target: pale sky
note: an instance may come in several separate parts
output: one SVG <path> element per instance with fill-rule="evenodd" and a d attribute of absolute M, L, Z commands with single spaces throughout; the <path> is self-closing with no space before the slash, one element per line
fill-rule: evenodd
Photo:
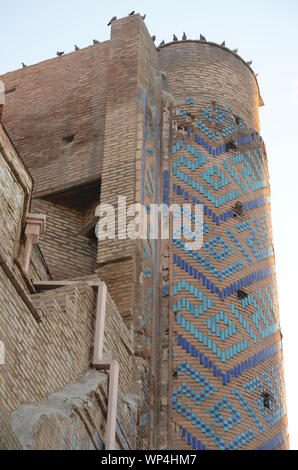
<path fill-rule="evenodd" d="M 298 313 L 296 291 L 298 263 L 296 205 L 296 198 L 298 194 L 298 146 L 295 141 L 298 129 L 298 0 L 250 0 L 245 2 L 237 0 L 173 0 L 127 1 L 115 0 L 13 0 L 8 1 L 0 0 L 1 14 L 0 43 L 0 74 L 20 67 L 22 62 L 30 65 L 55 56 L 57 50 L 74 51 L 74 43 L 83 48 L 91 44 L 93 39 L 108 40 L 110 31 L 106 24 L 112 16 L 123 17 L 133 10 L 147 15 L 146 24 L 151 34 L 157 37 L 157 45 L 161 40 L 170 41 L 174 32 L 180 39 L 184 30 L 190 39 L 198 39 L 201 32 L 209 40 L 220 43 L 225 39 L 227 47 L 239 48 L 239 54 L 246 60 L 253 60 L 252 67 L 257 74 L 261 92 L 265 105 L 260 111 L 262 134 L 266 144 L 271 180 L 273 228 L 277 266 L 281 323 L 283 335 L 290 442 L 292 449 L 298 449 L 298 402 L 296 398 L 298 381 Z"/>

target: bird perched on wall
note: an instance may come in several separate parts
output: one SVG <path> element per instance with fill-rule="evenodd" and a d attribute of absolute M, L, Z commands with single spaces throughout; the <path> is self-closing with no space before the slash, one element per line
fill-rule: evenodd
<path fill-rule="evenodd" d="M 146 14 L 145 13 L 144 15 L 140 17 L 144 20 L 145 20 L 146 16 Z"/>
<path fill-rule="evenodd" d="M 117 17 L 115 16 L 113 16 L 107 25 L 108 26 L 110 26 L 112 23 L 113 22 L 117 20 Z"/>
<path fill-rule="evenodd" d="M 165 43 L 165 42 L 163 39 L 159 45 L 159 47 L 164 45 Z"/>
<path fill-rule="evenodd" d="M 234 53 L 237 54 L 238 52 L 238 48 L 235 49 L 231 51 Z"/>
<path fill-rule="evenodd" d="M 201 33 L 200 35 L 200 40 L 202 41 L 206 41 L 206 39 Z"/>
<path fill-rule="evenodd" d="M 187 40 L 187 37 L 184 31 L 183 34 L 182 39 L 183 41 Z"/>
<path fill-rule="evenodd" d="M 101 42 L 95 39 L 93 39 L 93 44 L 96 45 L 94 44 L 98 44 Z"/>
<path fill-rule="evenodd" d="M 130 12 L 128 16 L 133 16 L 135 13 L 135 11 L 131 11 L 133 12 Z"/>
<path fill-rule="evenodd" d="M 57 56 L 61 56 L 64 55 L 64 51 L 57 51 L 56 55 L 57 53 Z"/>
<path fill-rule="evenodd" d="M 75 51 L 78 51 L 80 49 L 76 44 L 75 47 Z"/>
<path fill-rule="evenodd" d="M 176 35 L 174 33 L 173 36 L 173 40 L 174 42 L 178 41 L 178 39 Z"/>
<path fill-rule="evenodd" d="M 251 64 L 252 66 L 252 61 L 253 60 L 245 62 L 250 66 Z"/>
<path fill-rule="evenodd" d="M 224 40 L 221 44 L 221 46 L 223 46 L 224 48 L 225 44 L 225 42 Z"/>
<path fill-rule="evenodd" d="M 22 66 L 23 68 L 27 67 L 27 65 L 22 62 Z"/>
<path fill-rule="evenodd" d="M 156 37 L 154 34 L 151 38 L 154 43 L 156 39 Z"/>

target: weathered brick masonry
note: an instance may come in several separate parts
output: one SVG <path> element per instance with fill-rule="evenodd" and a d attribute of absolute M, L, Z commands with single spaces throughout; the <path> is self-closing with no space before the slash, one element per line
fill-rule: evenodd
<path fill-rule="evenodd" d="M 251 68 L 236 53 L 214 43 L 199 41 L 179 41 L 156 48 L 141 17 L 134 15 L 111 23 L 111 40 L 1 76 L 6 89 L 2 120 L 11 138 L 0 128 L 1 192 L 0 339 L 6 346 L 5 365 L 0 365 L 0 406 L 9 417 L 0 418 L 0 444 L 6 447 L 80 449 L 104 447 L 107 416 L 108 373 L 91 370 L 95 328 L 96 302 L 96 281 L 104 281 L 108 287 L 104 343 L 104 360 L 118 360 L 120 366 L 116 434 L 116 448 L 221 449 L 288 448 L 288 440 L 281 342 L 270 213 L 270 193 L 266 149 L 260 134 L 259 106 L 263 104 L 256 78 Z M 118 196 L 125 196 L 127 205 L 142 202 L 148 212 L 150 204 L 192 203 L 192 209 L 184 210 L 184 217 L 194 222 L 194 203 L 204 204 L 203 248 L 194 251 L 186 247 L 187 225 L 183 219 L 182 241 L 175 234 L 168 240 L 150 240 L 149 217 L 145 226 L 148 235 L 145 240 L 127 238 L 121 223 L 116 226 L 117 239 L 95 240 L 95 210 L 99 202 L 113 205 L 117 214 Z M 28 274 L 21 268 L 25 247 L 24 228 L 28 211 L 47 215 L 47 229 L 33 249 Z M 1 431 L 11 426 L 9 438 L 1 440 Z"/>
<path fill-rule="evenodd" d="M 172 371 L 169 401 L 172 407 L 169 422 L 170 444 L 179 449 L 195 448 L 200 449 L 287 448 L 287 428 L 279 321 L 270 212 L 270 197 L 266 151 L 259 133 L 258 108 L 262 103 L 254 73 L 237 56 L 226 49 L 213 44 L 189 41 L 178 44 L 165 45 L 160 52 L 161 68 L 167 72 L 169 87 L 177 102 L 173 110 L 170 200 L 182 204 L 186 202 L 204 204 L 204 244 L 198 252 L 187 248 L 185 242 L 173 239 L 170 249 L 170 294 L 172 298 L 172 310 L 170 335 L 173 339 L 173 356 L 168 370 Z M 264 393 L 270 396 L 269 410 L 264 404 Z M 186 216 L 194 218 L 193 208 Z M 234 207 L 238 204 L 241 208 L 239 213 Z M 244 298 L 239 300 L 240 290 Z"/>
<path fill-rule="evenodd" d="M 34 195 L 45 195 L 81 185 L 85 182 L 93 181 L 100 178 L 102 162 L 105 122 L 106 88 L 106 76 L 108 64 L 109 41 L 94 47 L 90 47 L 64 57 L 46 61 L 16 72 L 9 73 L 1 77 L 7 91 L 15 90 L 5 94 L 4 121 L 12 140 L 34 180 Z M 68 142 L 65 138 L 73 136 L 73 142 Z"/>
<path fill-rule="evenodd" d="M 47 282 L 51 274 L 41 253 L 34 246 L 28 276 L 22 271 L 22 259 L 24 243 L 24 228 L 31 195 L 32 181 L 5 132 L 1 126 L 0 130 L 1 166 L 0 183 L 1 197 L 1 221 L 0 296 L 1 311 L 0 322 L 0 341 L 5 345 L 5 364 L 1 365 L 0 383 L 1 431 L 0 441 L 3 448 L 103 448 L 107 408 L 107 374 L 94 371 L 93 376 L 87 375 L 92 361 L 95 325 L 95 291 L 84 278 L 75 285 L 38 293 L 30 280 Z M 134 401 L 135 381 L 134 348 L 132 331 L 127 329 L 109 294 L 106 305 L 107 315 L 104 343 L 104 358 L 119 361 L 120 371 L 116 440 L 118 448 L 133 448 L 135 444 L 131 430 L 135 423 L 137 410 Z M 65 251 L 72 240 L 74 252 L 79 252 L 75 263 L 73 255 L 65 258 L 73 262 L 67 267 L 66 261 L 59 266 L 51 257 L 51 241 L 42 240 L 49 251 L 50 266 L 56 279 L 71 277 L 77 272 L 84 273 L 79 261 L 80 241 L 68 236 Z M 56 239 L 56 247 L 63 252 L 63 240 L 71 228 L 65 226 L 65 232 L 61 229 L 63 216 L 58 217 L 63 207 L 36 199 L 36 209 L 52 206 L 56 207 L 56 212 L 46 211 L 51 220 L 56 219 L 55 230 L 52 240 Z M 73 385 L 79 403 L 71 402 L 69 408 L 64 410 L 65 386 L 77 382 Z M 70 210 L 63 215 L 69 221 L 75 218 L 75 210 Z M 88 245 L 82 257 L 88 265 Z M 11 415 L 12 430 L 4 414 Z"/>

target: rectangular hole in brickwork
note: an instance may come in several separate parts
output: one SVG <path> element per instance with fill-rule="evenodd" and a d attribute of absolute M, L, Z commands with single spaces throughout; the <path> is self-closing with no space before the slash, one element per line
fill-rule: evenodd
<path fill-rule="evenodd" d="M 12 93 L 16 91 L 16 88 L 15 87 L 7 90 L 5 90 L 5 95 Z"/>
<path fill-rule="evenodd" d="M 69 135 L 62 138 L 64 139 L 62 139 L 64 143 L 69 144 L 67 143 L 72 143 L 74 139 L 74 134 Z"/>
<path fill-rule="evenodd" d="M 90 182 L 82 185 L 74 186 L 68 189 L 44 196 L 42 199 L 44 199 L 60 205 L 64 206 L 80 211 L 84 213 L 89 206 L 94 202 L 99 203 L 100 199 L 101 183 L 99 179 Z"/>
<path fill-rule="evenodd" d="M 232 150 L 236 150 L 237 148 L 236 144 L 234 143 L 236 142 L 230 141 L 226 143 L 226 151 Z"/>
<path fill-rule="evenodd" d="M 241 121 L 241 118 L 238 116 L 233 114 L 236 124 L 239 125 Z"/>

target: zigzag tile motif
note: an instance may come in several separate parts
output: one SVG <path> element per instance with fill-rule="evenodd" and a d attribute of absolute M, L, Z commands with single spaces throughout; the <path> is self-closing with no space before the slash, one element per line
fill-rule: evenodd
<path fill-rule="evenodd" d="M 256 450 L 273 450 L 280 446 L 285 442 L 286 442 L 286 439 L 283 433 L 280 433 L 277 435 L 272 439 L 271 439 L 264 444 L 258 447 Z"/>
<path fill-rule="evenodd" d="M 213 293 L 215 292 L 219 297 L 221 299 L 236 293 L 238 289 L 248 286 L 253 283 L 257 282 L 269 276 L 272 276 L 271 268 L 269 266 L 264 269 L 256 271 L 240 279 L 220 290 L 218 286 L 216 285 L 200 271 L 191 264 L 181 257 L 174 254 L 173 257 L 173 262 L 183 271 L 187 273 L 195 279 L 201 280 L 202 284 Z M 226 268 L 223 274 L 223 279 L 242 269 L 242 265 L 240 260 L 240 263 L 235 263 Z M 221 277 L 219 280 L 222 281 Z"/>
<path fill-rule="evenodd" d="M 231 369 L 224 372 L 218 367 L 217 362 L 209 359 L 211 358 L 202 352 L 201 352 L 204 348 L 202 344 L 199 349 L 184 337 L 179 334 L 177 338 L 177 346 L 179 346 L 198 361 L 200 365 L 207 369 L 210 368 L 214 377 L 222 377 L 223 386 L 229 383 L 239 376 L 242 376 L 242 373 L 249 369 L 254 368 L 259 364 L 278 354 L 278 346 L 275 344 L 265 349 L 259 351 L 255 354 L 249 357 L 240 363 L 239 362 Z M 242 344 L 232 348 L 231 358 L 239 354 L 244 351 L 244 340 Z"/>
<path fill-rule="evenodd" d="M 226 222 L 228 219 L 233 217 L 233 211 L 229 210 L 219 215 L 212 211 L 204 202 L 196 198 L 193 194 L 195 193 L 187 191 L 183 186 L 173 183 L 173 191 L 178 195 L 184 195 L 185 200 L 188 200 L 194 203 L 203 204 L 204 210 L 204 215 L 211 217 L 213 222 L 214 222 L 218 225 L 223 222 Z M 254 209 L 264 205 L 265 201 L 264 197 L 261 197 L 248 202 L 244 202 L 243 207 L 243 211 L 246 211 L 250 209 Z M 217 203 L 215 203 L 216 207 L 219 207 L 223 205 L 223 199 L 219 198 Z"/>
<path fill-rule="evenodd" d="M 204 257 L 201 253 L 204 247 L 198 252 L 196 251 L 189 250 L 184 242 L 179 240 L 173 240 L 173 245 L 175 246 L 182 252 L 181 255 L 183 254 L 183 251 L 193 259 L 195 264 L 193 265 L 201 264 L 206 270 L 210 272 L 210 275 L 214 277 L 220 281 L 223 279 L 227 278 L 234 273 L 242 270 L 245 266 L 240 259 L 235 263 L 221 267 L 224 268 L 220 271 L 208 260 L 209 256 L 208 252 Z M 219 260 L 223 260 L 229 256 L 229 249 L 227 248 L 224 253 L 218 254 Z M 185 263 L 186 261 L 185 257 L 184 259 Z"/>
<path fill-rule="evenodd" d="M 238 448 L 240 444 L 244 444 L 250 440 L 247 433 L 239 435 L 237 439 L 227 444 L 218 434 L 216 437 L 215 430 L 210 426 L 214 426 L 217 421 L 226 433 L 235 425 L 244 422 L 246 418 L 240 417 L 240 413 L 225 396 L 205 411 L 210 414 L 211 418 L 215 418 L 214 421 L 207 422 L 200 417 L 203 411 L 200 411 L 200 415 L 193 409 L 194 403 L 201 407 L 205 401 L 218 390 L 201 376 L 190 367 L 190 365 L 185 363 L 182 370 L 188 375 L 196 378 L 196 382 L 200 384 L 206 390 L 198 392 L 191 387 L 187 386 L 185 382 L 172 393 L 172 406 L 178 413 L 198 429 L 208 437 L 216 440 L 216 445 L 223 449 L 232 448 Z M 262 435 L 266 430 L 261 416 L 265 415 L 264 407 L 260 403 L 260 399 L 258 402 L 258 409 L 261 413 L 255 412 L 237 388 L 231 392 L 231 393 L 247 413 L 248 417 L 257 428 Z M 276 413 L 273 408 L 273 416 L 270 421 L 265 416 L 265 420 L 270 427 L 280 420 L 284 415 L 284 410 L 278 410 Z M 233 415 L 229 419 L 225 419 L 220 415 L 219 411 L 224 409 L 225 408 Z M 177 399 L 184 395 L 190 399 L 188 403 Z M 262 391 L 265 389 L 257 378 L 255 381 Z M 270 388 L 275 400 L 277 395 L 273 390 L 272 384 Z M 200 362 L 207 363 L 204 359 L 200 358 Z M 268 382 L 266 379 L 266 373 L 264 373 L 265 381 Z M 242 386 L 247 387 L 247 383 Z"/>
<path fill-rule="evenodd" d="M 181 240 L 177 230 L 171 242 L 171 276 L 170 288 L 174 342 L 173 347 L 172 415 L 174 423 L 172 441 L 175 449 L 273 449 L 287 445 L 281 343 L 270 215 L 270 205 L 267 164 L 263 142 L 259 134 L 241 120 L 236 123 L 231 106 L 225 107 L 197 101 L 188 97 L 184 105 L 176 109 L 171 160 L 170 184 L 173 203 L 178 204 L 202 204 L 204 216 L 203 231 L 203 246 L 198 250 L 188 249 L 187 242 L 192 233 L 186 220 L 198 225 L 194 209 L 184 208 L 181 212 Z M 235 203 L 241 203 L 241 212 L 235 212 Z M 270 402 L 265 402 L 263 396 L 270 393 Z M 240 289 L 242 298 L 238 298 Z"/>

